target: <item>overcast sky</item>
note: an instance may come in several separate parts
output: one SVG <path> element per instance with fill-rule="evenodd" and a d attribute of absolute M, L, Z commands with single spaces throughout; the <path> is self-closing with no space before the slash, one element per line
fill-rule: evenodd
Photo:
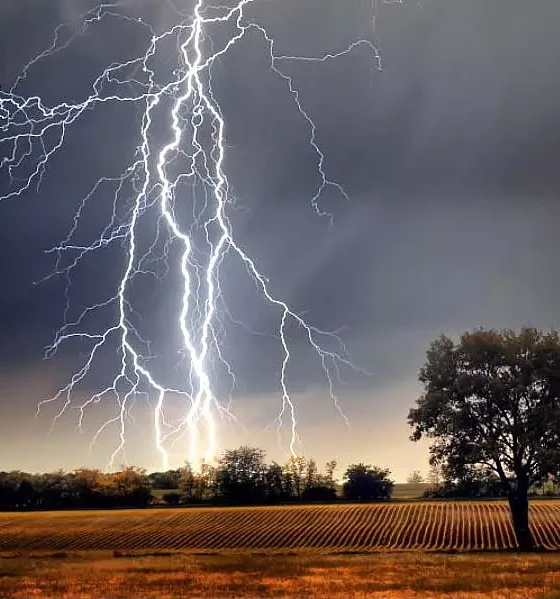
<path fill-rule="evenodd" d="M 252 33 L 217 63 L 212 73 L 213 90 L 226 122 L 226 170 L 236 207 L 230 218 L 238 239 L 270 280 L 271 289 L 319 328 L 339 331 L 356 365 L 372 373 L 368 377 L 344 370 L 336 391 L 350 423 L 349 429 L 332 404 L 320 365 L 300 331 L 289 329 L 293 360 L 288 379 L 297 406 L 302 452 L 323 462 L 336 457 L 342 465 L 358 460 L 389 467 L 400 481 L 415 467 L 427 471 L 427 451 L 409 441 L 405 416 L 419 394 L 417 375 L 429 342 L 442 333 L 452 335 L 472 327 L 560 326 L 560 207 L 559 4 L 556 0 L 439 0 L 379 5 L 374 38 L 369 0 L 256 0 L 250 16 L 268 29 L 278 54 L 314 56 L 338 52 L 358 38 L 370 39 L 380 47 L 382 71 L 366 45 L 330 62 L 285 65 L 305 109 L 317 126 L 316 140 L 325 156 L 324 171 L 347 190 L 349 201 L 332 189 L 321 196 L 320 207 L 334 215 L 334 227 L 314 212 L 310 203 L 317 180 L 317 158 L 309 144 L 309 125 L 298 112 L 284 82 L 270 71 L 265 39 Z M 69 128 L 66 143 L 53 158 L 40 186 L 0 205 L 0 469 L 40 470 L 105 464 L 117 431 L 106 431 L 90 456 L 88 443 L 100 422 L 115 410 L 114 402 L 95 407 L 80 436 L 75 430 L 76 412 L 71 410 L 48 435 L 53 409 L 34 419 L 36 404 L 65 384 L 87 348 L 75 343 L 47 362 L 42 355 L 63 317 L 64 280 L 33 285 L 53 269 L 53 256 L 44 252 L 65 237 L 82 198 L 101 176 L 115 177 L 132 160 L 139 136 L 138 111 L 118 104 L 90 111 Z M 225 350 L 238 378 L 232 411 L 247 428 L 221 426 L 220 446 L 248 442 L 263 446 L 273 458 L 285 460 L 271 424 L 281 402 L 278 380 L 282 348 L 272 337 L 279 315 L 263 302 L 237 260 L 225 260 L 222 287 L 234 318 L 267 335 L 254 336 L 230 322 Z M 128 21 L 105 19 L 64 50 L 35 64 L 17 90 L 22 97 L 41 95 L 46 105 L 82 101 L 91 91 L 91 83 L 109 64 L 143 54 L 149 42 L 145 28 Z M 25 64 L 50 44 L 55 26 L 63 20 L 80 31 L 79 14 L 94 4 L 79 0 L 3 0 L 0 6 L 0 85 L 7 91 Z M 130 299 L 139 306 L 145 329 L 165 359 L 158 367 L 176 387 L 186 371 L 173 346 L 177 332 L 168 316 L 177 307 L 178 287 L 171 282 L 162 289 L 154 284 L 138 285 Z M 73 317 L 85 306 L 108 297 L 123 271 L 122 248 L 99 253 L 77 270 L 71 289 Z M 139 396 L 129 434 L 128 461 L 152 468 L 160 466 L 153 448 L 150 404 Z M 110 196 L 102 190 L 83 215 L 79 237 L 90 244 L 106 223 Z M 136 2 L 135 12 L 160 32 L 179 18 L 167 2 Z M 112 349 L 104 353 L 90 380 L 78 390 L 76 402 L 108 384 L 104 378 L 120 359 Z M 156 57 L 163 74 L 174 68 L 172 43 L 168 55 Z M 12 189 L 4 170 L 0 174 L 0 196 Z M 217 391 L 227 391 L 228 381 L 217 372 Z M 87 326 L 106 326 L 102 315 Z M 216 32 L 216 45 L 228 33 Z M 122 10 L 133 15 L 129 1 Z"/>

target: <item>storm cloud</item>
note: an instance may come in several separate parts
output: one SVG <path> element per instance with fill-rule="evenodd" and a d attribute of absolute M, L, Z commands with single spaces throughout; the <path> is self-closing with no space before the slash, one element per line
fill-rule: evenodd
<path fill-rule="evenodd" d="M 309 145 L 309 130 L 281 81 L 270 72 L 265 41 L 253 34 L 216 65 L 212 82 L 227 123 L 228 154 L 226 167 L 239 210 L 232 219 L 239 237 L 271 281 L 274 290 L 319 328 L 339 330 L 355 362 L 373 374 L 368 377 L 349 375 L 338 391 L 340 402 L 360 436 L 348 432 L 329 400 L 316 356 L 295 336 L 292 384 L 301 408 L 301 433 L 306 453 L 321 460 L 333 457 L 332 435 L 340 439 L 339 459 L 384 463 L 401 479 L 411 467 L 425 468 L 425 459 L 407 439 L 406 414 L 418 392 L 416 377 L 429 341 L 441 333 L 454 334 L 473 327 L 559 326 L 560 296 L 560 197 L 560 146 L 558 2 L 554 0 L 424 0 L 420 3 L 380 4 L 375 33 L 383 67 L 379 71 L 368 47 L 357 47 L 350 55 L 321 64 L 293 63 L 289 68 L 303 105 L 317 125 L 317 141 L 325 156 L 325 170 L 348 191 L 350 202 L 331 189 L 321 198 L 321 206 L 334 215 L 334 227 L 314 213 L 309 202 L 317 181 L 316 157 Z M 64 383 L 79 350 L 46 364 L 41 357 L 60 321 L 63 297 L 59 280 L 33 285 L 52 268 L 52 256 L 43 252 L 65 236 L 81 197 L 101 173 L 116 174 L 124 165 L 137 129 L 136 119 L 117 108 L 88 115 L 70 131 L 67 146 L 55 157 L 40 189 L 0 205 L 0 448 L 7 457 L 3 469 L 71 467 L 86 463 L 88 443 L 76 437 L 71 419 L 62 423 L 55 441 L 46 439 L 50 421 L 33 421 L 36 403 Z M 373 35 L 368 19 L 369 2 L 357 0 L 288 0 L 256 3 L 253 15 L 275 36 L 277 53 L 315 55 L 346 48 L 349 39 Z M 53 102 L 81 99 L 99 70 L 110 61 L 138 54 L 144 42 L 134 27 L 115 23 L 86 34 L 69 49 L 31 68 L 19 93 L 39 94 Z M 4 0 L 0 8 L 0 84 L 6 89 L 29 60 L 49 44 L 57 22 L 70 21 L 69 35 L 80 28 L 79 14 L 93 3 L 28 0 Z M 250 425 L 247 439 L 261 439 L 273 456 L 278 452 L 274 439 L 262 434 L 278 406 L 279 350 L 274 340 L 264 336 L 255 341 L 241 331 L 233 332 L 239 408 Z M 259 303 L 237 264 L 224 278 L 233 313 L 251 328 L 272 334 L 276 317 Z M 72 287 L 80 303 L 99 291 L 99 281 L 113 282 L 122 265 L 109 254 L 92 263 Z M 174 20 L 171 4 L 145 2 L 129 7 L 160 27 Z M 90 215 L 83 238 L 97 231 L 103 215 Z M 76 463 L 60 463 L 65 448 L 73 447 Z M 19 441 L 6 433 L 20 426 L 27 434 Z M 139 449 L 139 462 L 151 462 Z"/>

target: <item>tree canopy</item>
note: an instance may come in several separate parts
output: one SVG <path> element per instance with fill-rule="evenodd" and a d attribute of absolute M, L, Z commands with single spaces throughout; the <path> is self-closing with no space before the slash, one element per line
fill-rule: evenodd
<path fill-rule="evenodd" d="M 389 479 L 390 474 L 389 470 L 371 466 L 361 463 L 349 465 L 344 475 L 345 482 L 343 486 L 344 495 L 346 499 L 355 500 L 368 500 L 389 499 L 395 482 Z"/>
<path fill-rule="evenodd" d="M 216 480 L 218 493 L 227 503 L 234 504 L 260 503 L 264 500 L 266 493 L 266 475 L 267 466 L 265 462 L 265 452 L 261 449 L 253 447 L 243 446 L 236 449 L 224 451 L 219 461 L 216 471 Z"/>
<path fill-rule="evenodd" d="M 531 549 L 533 545 L 528 522 L 528 491 L 530 486 L 541 481 L 550 474 L 557 474 L 560 469 L 560 337 L 556 331 L 544 333 L 533 328 L 524 328 L 519 332 L 480 329 L 462 334 L 457 344 L 444 335 L 432 343 L 427 353 L 427 360 L 420 372 L 419 380 L 424 386 L 424 392 L 409 413 L 409 425 L 414 428 L 411 439 L 416 441 L 424 437 L 432 439 L 430 462 L 444 464 L 447 474 L 458 479 L 468 478 L 474 467 L 483 467 L 497 475 L 509 501 L 518 544 L 521 549 Z"/>

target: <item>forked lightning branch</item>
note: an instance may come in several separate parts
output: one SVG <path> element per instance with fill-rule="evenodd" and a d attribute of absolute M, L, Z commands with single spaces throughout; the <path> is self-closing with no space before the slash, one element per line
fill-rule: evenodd
<path fill-rule="evenodd" d="M 298 112 L 300 123 L 316 156 L 317 188 L 307 202 L 328 227 L 330 216 L 322 207 L 323 193 L 329 189 L 347 198 L 343 183 L 330 178 L 325 166 L 325 156 L 316 139 L 317 126 L 302 100 L 291 68 L 297 60 L 316 63 L 315 67 L 365 49 L 379 67 L 379 58 L 374 38 L 349 40 L 342 48 L 326 48 L 321 56 L 278 55 L 273 36 L 250 12 L 260 0 L 243 0 L 232 6 L 213 5 L 200 0 L 186 12 L 175 11 L 176 23 L 160 32 L 142 17 L 130 13 L 123 2 L 104 3 L 82 15 L 78 29 L 62 24 L 55 30 L 52 44 L 30 61 L 11 85 L 0 91 L 0 170 L 10 184 L 0 202 L 28 201 L 30 191 L 39 196 L 52 160 L 64 150 L 69 134 L 91 112 L 116 103 L 137 114 L 138 129 L 127 166 L 119 175 L 102 176 L 77 203 L 74 219 L 66 237 L 50 250 L 56 265 L 46 278 L 59 277 L 65 284 L 63 320 L 44 356 L 52 359 L 66 344 L 79 342 L 85 357 L 61 389 L 38 403 L 38 414 L 48 406 L 56 408 L 52 427 L 68 412 L 77 414 L 77 426 L 81 429 L 91 407 L 112 402 L 115 414 L 103 421 L 91 441 L 93 445 L 102 434 L 115 433 L 109 467 L 123 459 L 135 405 L 148 400 L 152 410 L 152 436 L 164 470 L 168 468 L 172 449 L 193 463 L 212 460 L 220 446 L 217 431 L 217 417 L 234 418 L 232 395 L 217 391 L 219 377 L 229 377 L 231 390 L 235 390 L 235 373 L 223 348 L 223 340 L 233 319 L 225 302 L 222 283 L 224 270 L 233 259 L 245 268 L 246 284 L 257 287 L 261 300 L 275 310 L 277 326 L 275 335 L 282 357 L 278 366 L 278 428 L 288 432 L 290 453 L 298 452 L 297 407 L 290 388 L 289 371 L 293 352 L 290 331 L 299 330 L 321 365 L 330 397 L 344 418 L 336 392 L 341 367 L 356 369 L 339 335 L 319 328 L 273 291 L 268 275 L 260 269 L 258 256 L 250 255 L 232 223 L 231 211 L 236 209 L 227 173 L 228 125 L 213 89 L 215 64 L 250 36 L 257 36 L 266 50 L 271 74 L 279 79 Z M 83 35 L 109 21 L 137 29 L 146 46 L 140 56 L 120 62 L 113 62 L 97 73 L 88 95 L 81 99 L 50 104 L 38 95 L 24 94 L 32 75 L 63 53 L 70 53 Z M 172 384 L 152 368 L 151 340 L 140 331 L 133 287 L 138 278 L 149 277 L 157 284 L 168 271 L 179 275 L 178 310 L 172 316 L 181 344 L 181 356 L 187 366 L 183 384 Z M 76 312 L 73 305 L 73 275 L 85 260 L 92 260 L 110 246 L 122 252 L 122 272 L 111 294 Z M 94 242 L 82 243 L 79 228 L 100 194 L 111 194 L 112 212 Z M 115 375 L 86 397 L 76 392 L 87 380 L 104 350 L 114 347 Z M 98 329 L 90 327 L 97 312 L 112 314 L 107 325 Z M 157 65 L 168 64 L 170 48 L 177 54 L 171 58 L 177 68 L 163 70 Z M 179 417 L 169 412 L 169 403 L 179 401 L 182 407 Z M 146 244 L 144 230 L 153 231 L 152 239 Z M 277 2 L 266 3 L 273 12 Z M 225 28 L 232 33 L 222 40 Z"/>

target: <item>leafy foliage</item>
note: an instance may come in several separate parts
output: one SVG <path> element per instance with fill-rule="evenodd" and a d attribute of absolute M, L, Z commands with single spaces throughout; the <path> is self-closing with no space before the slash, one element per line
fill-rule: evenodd
<path fill-rule="evenodd" d="M 414 430 L 411 438 L 416 441 L 425 436 L 432 439 L 431 463 L 444 465 L 447 480 L 467 480 L 474 466 L 483 467 L 497 476 L 503 491 L 508 497 L 519 546 L 528 550 L 533 546 L 528 524 L 528 491 L 531 485 L 560 470 L 560 338 L 557 332 L 544 333 L 532 328 L 524 328 L 519 333 L 481 329 L 463 334 L 457 344 L 444 335 L 432 343 L 427 353 L 427 360 L 418 377 L 424 385 L 424 393 L 409 414 L 409 423 Z"/>
<path fill-rule="evenodd" d="M 467 498 L 471 499 L 480 498 L 504 498 L 508 496 L 498 476 L 487 468 L 478 466 L 472 466 L 462 478 L 453 478 L 449 477 L 441 483 L 437 485 L 429 487 L 424 493 L 424 497 L 433 498 Z"/>
<path fill-rule="evenodd" d="M 238 448 L 224 451 L 215 467 L 203 462 L 197 470 L 187 462 L 182 468 L 147 474 L 145 470 L 133 467 L 124 467 L 118 472 L 106 473 L 93 469 L 79 469 L 69 473 L 61 471 L 47 474 L 34 475 L 21 472 L 0 472 L 0 509 L 110 508 L 117 507 L 142 507 L 152 503 L 154 490 L 164 492 L 155 494 L 156 499 L 168 505 L 189 504 L 216 504 L 237 505 L 268 504 L 297 501 L 306 502 L 331 502 L 337 500 L 337 486 L 334 476 L 337 464 L 334 460 L 327 463 L 323 475 L 314 460 L 303 457 L 293 457 L 283 466 L 275 462 L 267 463 L 265 451 L 255 447 L 242 446 Z M 163 484 L 163 489 L 153 487 Z"/>
<path fill-rule="evenodd" d="M 351 500 L 368 500 L 389 499 L 395 482 L 389 479 L 390 474 L 389 470 L 358 463 L 349 466 L 344 475 L 345 482 L 343 486 L 344 497 Z"/>
<path fill-rule="evenodd" d="M 113 473 L 102 473 L 98 470 L 79 469 L 70 474 L 60 471 L 52 473 L 33 475 L 17 471 L 11 472 L 0 472 L 0 509 L 49 509 L 79 507 L 144 507 L 152 501 L 150 485 L 145 471 L 134 467 L 125 467 L 121 471 Z"/>
<path fill-rule="evenodd" d="M 266 475 L 265 452 L 257 448 L 244 446 L 237 449 L 226 450 L 220 459 L 216 474 L 216 495 L 227 503 L 235 505 L 262 503 L 266 496 Z"/>
<path fill-rule="evenodd" d="M 181 469 L 179 468 L 174 470 L 169 470 L 165 472 L 153 472 L 148 475 L 148 479 L 151 487 L 155 489 L 168 490 L 178 489 L 181 477 Z"/>

